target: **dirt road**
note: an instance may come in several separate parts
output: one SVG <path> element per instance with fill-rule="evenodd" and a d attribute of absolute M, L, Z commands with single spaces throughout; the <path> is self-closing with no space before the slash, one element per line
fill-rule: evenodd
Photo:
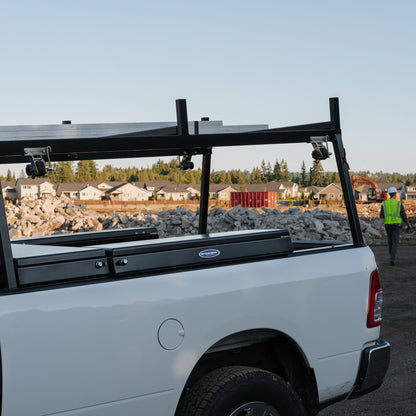
<path fill-rule="evenodd" d="M 388 416 L 411 416 L 416 415 L 416 245 L 399 247 L 396 265 L 391 267 L 386 246 L 378 246 L 373 248 L 381 274 L 384 301 L 383 312 L 382 337 L 391 344 L 392 353 L 390 367 L 384 383 L 380 389 L 361 398 L 342 402 L 327 408 L 320 412 L 318 416 L 343 416 L 348 415 L 373 416 L 377 415 Z"/>

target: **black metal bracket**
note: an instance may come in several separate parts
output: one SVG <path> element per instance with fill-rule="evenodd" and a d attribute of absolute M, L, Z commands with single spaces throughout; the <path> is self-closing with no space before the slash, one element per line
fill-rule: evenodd
<path fill-rule="evenodd" d="M 179 166 L 182 170 L 186 170 L 190 169 L 191 171 L 194 167 L 194 164 L 191 159 L 192 158 L 192 154 L 189 152 L 184 155 L 181 160 Z"/>
<path fill-rule="evenodd" d="M 313 159 L 319 162 L 320 160 L 324 160 L 330 157 L 331 154 L 329 150 L 328 145 L 329 137 L 327 136 L 314 136 L 310 138 L 310 141 L 313 147 L 312 155 Z"/>
<path fill-rule="evenodd" d="M 47 172 L 53 170 L 51 166 L 50 157 L 51 146 L 47 146 L 45 147 L 29 148 L 25 148 L 24 151 L 25 156 L 29 157 L 30 163 L 26 167 L 26 174 L 32 178 L 45 176 Z"/>

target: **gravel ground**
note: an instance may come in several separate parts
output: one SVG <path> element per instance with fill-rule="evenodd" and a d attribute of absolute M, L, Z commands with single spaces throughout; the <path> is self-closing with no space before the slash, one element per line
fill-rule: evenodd
<path fill-rule="evenodd" d="M 409 416 L 416 415 L 416 278 L 416 245 L 399 246 L 396 265 L 391 267 L 389 260 L 387 246 L 372 247 L 380 270 L 383 292 L 383 320 L 381 336 L 391 344 L 391 360 L 389 370 L 382 386 L 377 390 L 358 399 L 345 401 L 329 407 L 320 412 L 318 416 L 341 416 L 350 415 L 371 416 L 375 415 L 390 416 Z"/>

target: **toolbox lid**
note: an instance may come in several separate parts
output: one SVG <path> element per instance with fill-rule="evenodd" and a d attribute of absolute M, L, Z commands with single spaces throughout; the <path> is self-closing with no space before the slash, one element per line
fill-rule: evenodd
<path fill-rule="evenodd" d="M 105 252 L 103 249 L 95 248 L 68 247 L 58 246 L 34 245 L 26 244 L 11 244 L 13 257 L 16 266 L 29 266 L 39 264 L 46 264 L 55 263 L 63 261 L 74 261 L 105 256 Z"/>
<path fill-rule="evenodd" d="M 254 230 L 252 231 L 244 231 L 191 236 L 125 243 L 107 244 L 95 247 L 103 248 L 106 252 L 112 274 L 116 277 L 128 274 L 138 275 L 142 273 L 150 273 L 160 271 L 174 271 L 179 269 L 197 267 L 207 267 L 222 264 L 229 264 L 261 258 L 271 258 L 288 254 L 293 251 L 291 239 L 287 230 Z"/>
<path fill-rule="evenodd" d="M 85 248 L 21 244 L 11 244 L 14 263 L 19 287 L 36 285 L 57 282 L 61 282 L 79 279 L 108 276 L 109 272 L 108 263 L 103 249 L 95 248 Z"/>

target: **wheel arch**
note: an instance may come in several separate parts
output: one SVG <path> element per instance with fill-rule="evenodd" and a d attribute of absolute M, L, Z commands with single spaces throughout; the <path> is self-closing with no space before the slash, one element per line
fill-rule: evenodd
<path fill-rule="evenodd" d="M 232 365 L 239 366 L 243 365 L 266 370 L 276 374 L 291 384 L 294 389 L 301 398 L 310 416 L 318 413 L 318 394 L 315 376 L 313 369 L 309 367 L 308 361 L 299 345 L 290 337 L 282 332 L 265 328 L 256 328 L 242 331 L 226 336 L 211 346 L 199 359 L 187 379 L 182 395 L 198 380 L 206 374 L 219 368 Z"/>

